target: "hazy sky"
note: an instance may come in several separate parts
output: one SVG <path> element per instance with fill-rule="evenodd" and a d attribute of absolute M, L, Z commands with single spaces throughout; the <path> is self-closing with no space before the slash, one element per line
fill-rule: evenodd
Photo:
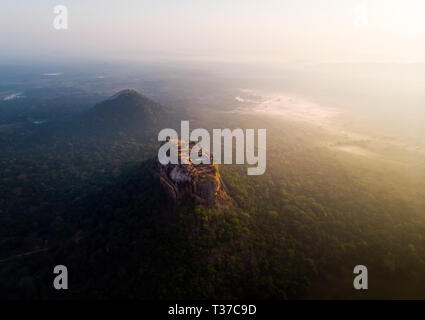
<path fill-rule="evenodd" d="M 0 11 L 0 57 L 81 57 L 105 59 L 144 59 L 149 58 L 222 60 L 229 61 L 326 62 L 366 61 L 373 62 L 425 62 L 425 0 L 419 0 L 207 0 L 69 0 L 65 1 L 35 0 L 2 0 Z M 67 5 L 69 12 L 69 30 L 59 30 L 53 28 L 53 9 L 55 5 Z"/>

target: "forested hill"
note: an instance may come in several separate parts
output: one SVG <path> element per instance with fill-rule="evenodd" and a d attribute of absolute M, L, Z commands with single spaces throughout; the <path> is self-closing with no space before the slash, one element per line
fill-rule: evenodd
<path fill-rule="evenodd" d="M 164 126 L 169 119 L 171 110 L 151 100 L 145 96 L 134 90 L 128 89 L 121 91 L 104 101 L 96 105 L 79 119 L 79 124 L 84 131 L 90 129 L 104 135 L 108 132 L 116 132 L 133 130 L 133 132 L 142 131 L 146 133 L 154 132 L 160 126 Z"/>
<path fill-rule="evenodd" d="M 83 142 L 90 140 L 101 142 L 121 141 L 125 143 L 128 140 L 138 140 L 143 143 L 150 139 L 156 139 L 160 129 L 170 127 L 174 128 L 179 125 L 178 119 L 187 117 L 183 111 L 177 111 L 162 105 L 152 100 L 135 90 L 131 89 L 126 89 L 120 91 L 107 99 L 95 105 L 86 111 L 78 113 L 62 121 L 48 122 L 36 128 L 38 130 L 31 130 L 24 141 L 28 144 L 63 144 L 70 141 Z"/>

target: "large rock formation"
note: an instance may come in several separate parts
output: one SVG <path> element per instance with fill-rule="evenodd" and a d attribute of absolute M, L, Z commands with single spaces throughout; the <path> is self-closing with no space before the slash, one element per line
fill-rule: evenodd
<path fill-rule="evenodd" d="M 157 163 L 159 179 L 163 189 L 169 199 L 176 202 L 184 198 L 190 199 L 196 203 L 212 207 L 225 208 L 232 206 L 232 200 L 228 194 L 219 172 L 217 164 L 195 164 L 190 159 L 188 164 L 171 164 L 164 165 Z M 179 163 L 181 163 L 181 152 L 180 154 L 181 141 L 178 141 L 179 149 Z M 210 158 L 212 163 L 212 156 L 208 154 Z"/>

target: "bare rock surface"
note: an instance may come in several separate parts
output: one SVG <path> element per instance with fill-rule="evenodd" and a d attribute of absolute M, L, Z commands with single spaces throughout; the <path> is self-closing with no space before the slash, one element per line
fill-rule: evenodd
<path fill-rule="evenodd" d="M 168 198 L 174 202 L 176 202 L 184 198 L 188 198 L 198 204 L 219 208 L 226 208 L 232 206 L 232 200 L 228 194 L 225 186 L 220 174 L 217 164 L 195 164 L 189 158 L 189 164 L 183 164 L 171 164 L 163 165 L 158 161 L 157 165 L 158 175 L 161 185 Z M 180 154 L 181 141 L 179 141 L 179 160 L 181 160 L 181 152 Z M 209 153 L 208 155 L 212 163 L 212 157 Z"/>

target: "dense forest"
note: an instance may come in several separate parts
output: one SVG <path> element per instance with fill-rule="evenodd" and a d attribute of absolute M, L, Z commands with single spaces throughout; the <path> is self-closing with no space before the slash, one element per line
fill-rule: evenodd
<path fill-rule="evenodd" d="M 96 119 L 79 117 L 52 125 L 8 128 L 10 134 L 2 134 L 0 164 L 0 298 L 61 299 L 93 298 L 98 299 L 122 298 L 139 299 L 229 299 L 248 298 L 271 299 L 338 298 L 425 298 L 425 217 L 424 172 L 423 167 L 411 168 L 336 152 L 317 142 L 326 135 L 317 128 L 273 118 L 211 113 L 173 114 L 174 120 L 189 117 L 194 126 L 208 128 L 267 128 L 267 170 L 263 176 L 248 176 L 244 165 L 219 165 L 220 173 L 236 206 L 228 209 L 214 209 L 183 200 L 175 204 L 167 201 L 153 174 L 158 148 L 157 133 L 163 124 L 149 118 L 153 113 L 140 113 L 146 122 L 140 128 L 132 127 L 131 121 L 136 111 L 120 108 L 119 121 L 105 122 L 111 115 L 106 113 Z M 368 266 L 370 282 L 369 290 L 364 292 L 353 290 L 353 267 L 360 264 Z M 52 285 L 54 265 L 65 264 L 69 271 L 69 291 L 55 291 Z"/>

